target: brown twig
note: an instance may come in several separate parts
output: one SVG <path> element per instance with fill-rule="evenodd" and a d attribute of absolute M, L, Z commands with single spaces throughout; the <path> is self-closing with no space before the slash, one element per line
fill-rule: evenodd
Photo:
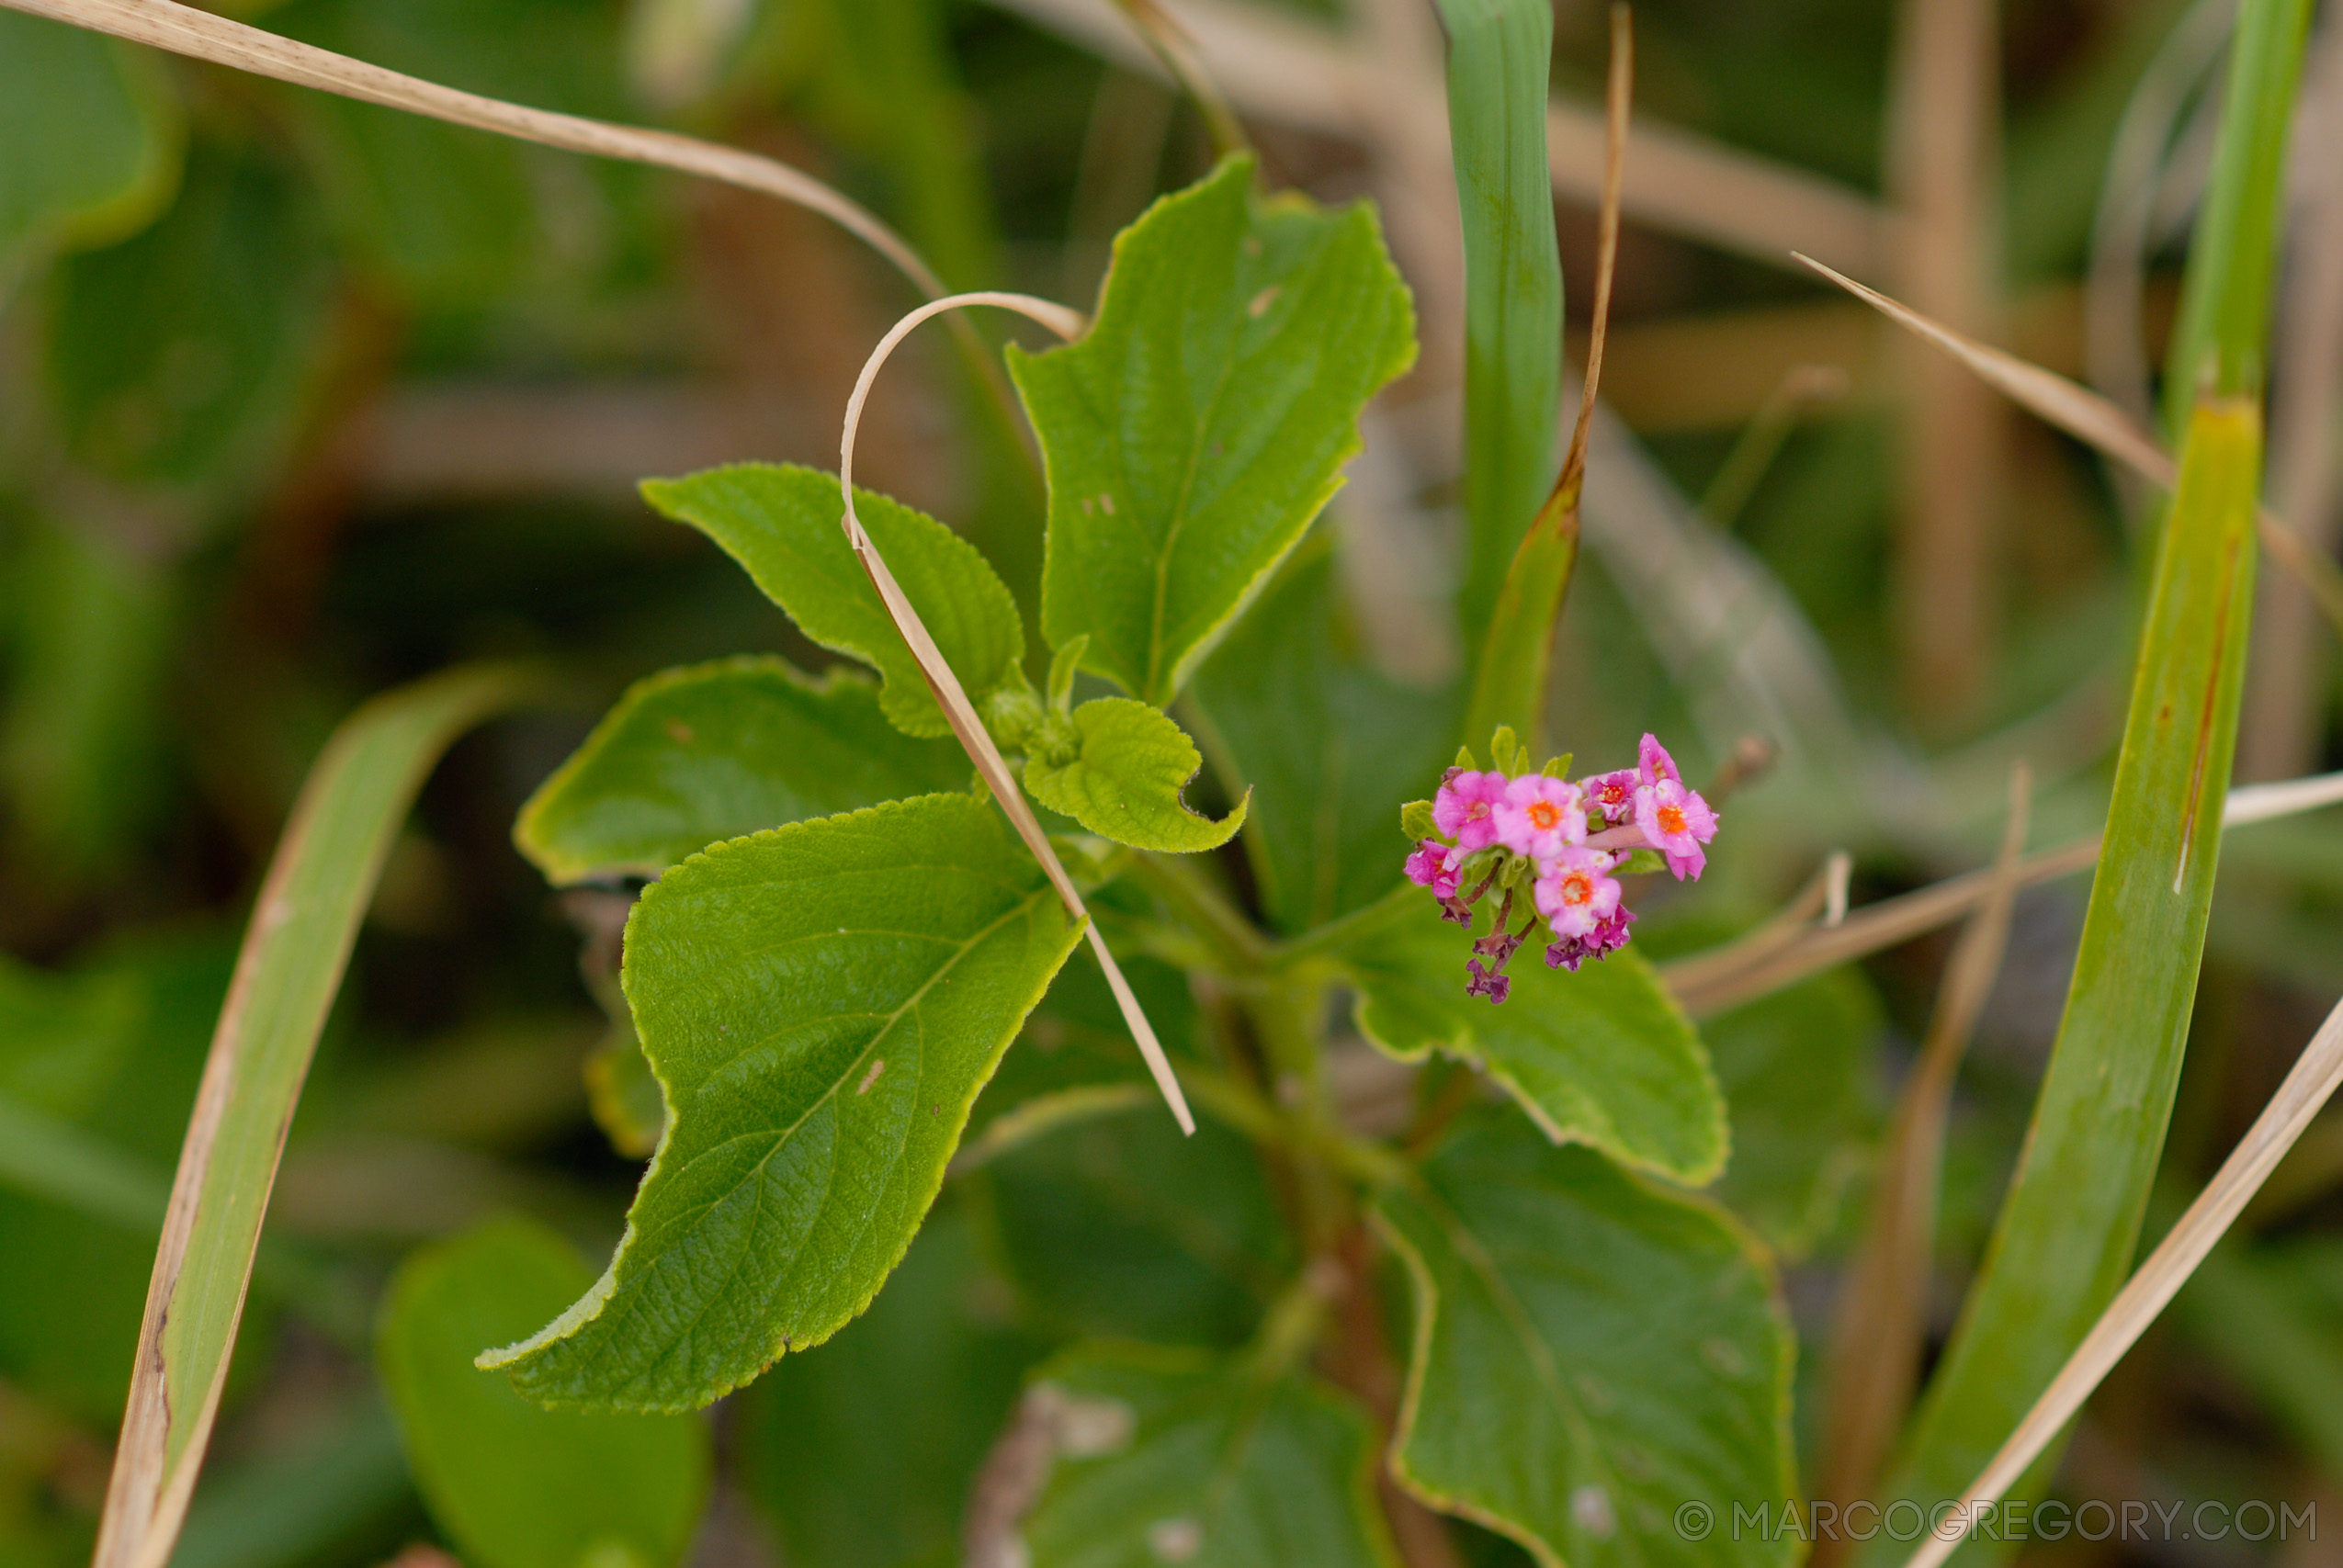
<path fill-rule="evenodd" d="M 1575 512 L 1583 480 L 1587 452 L 1604 355 L 1616 265 L 1634 80 L 1634 39 L 1631 10 L 1624 3 L 1614 3 L 1609 12 L 1611 51 L 1606 85 L 1605 155 L 1599 221 L 1599 240 L 1591 324 L 1580 405 L 1554 492 L 1566 510 Z"/>
<path fill-rule="evenodd" d="M 1967 328 L 1986 330 L 1998 308 L 1998 9 L 1992 0 L 1903 0 L 1893 75 L 1886 175 L 1902 219 L 1896 272 L 1922 310 Z M 1994 516 L 2001 479 L 2002 412 L 1979 388 L 1925 355 L 1907 361 L 1901 515 L 1892 550 L 1895 601 L 1906 684 L 1919 713 L 1961 713 L 1978 692 L 1988 646 Z"/>

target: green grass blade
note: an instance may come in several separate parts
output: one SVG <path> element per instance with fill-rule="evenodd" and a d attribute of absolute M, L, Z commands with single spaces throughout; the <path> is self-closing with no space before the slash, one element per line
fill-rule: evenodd
<path fill-rule="evenodd" d="M 2167 430 L 2175 436 L 2188 427 L 2191 410 L 2202 395 L 2261 397 L 2267 367 L 2267 327 L 2283 203 L 2286 152 L 2314 0 L 2266 0 L 2243 6 L 2234 34 L 2216 163 L 2192 240 L 2180 310 L 2168 352 L 2162 399 Z"/>
<path fill-rule="evenodd" d="M 2255 513 L 2261 446 L 2259 413 L 2249 400 L 2201 408 L 2193 420 L 2171 519 L 2164 534 L 2103 849 L 2066 1011 L 2020 1166 L 1957 1334 L 1920 1415 L 1896 1495 L 1932 1501 L 1959 1496 L 2044 1388 L 2120 1285 L 2133 1255 L 2177 1085 L 2211 900 L 2252 602 Z"/>
<path fill-rule="evenodd" d="M 1469 640 L 1487 624 L 1515 550 L 1555 478 L 1564 292 L 1554 222 L 1546 138 L 1552 12 L 1544 0 L 1437 0 L 1448 38 L 1448 96 L 1453 151 L 1466 257 L 1466 467 L 1464 485 L 1470 553 L 1458 611 Z"/>
<path fill-rule="evenodd" d="M 2213 891 L 2251 615 L 2262 437 L 2259 392 L 2284 153 L 2308 13 L 2304 0 L 2247 0 L 2239 22 L 2230 94 L 2187 286 L 2198 348 L 2183 334 L 2175 367 L 2211 366 L 2211 381 L 2181 374 L 2182 393 L 2204 387 L 2188 418 L 2180 476 L 2158 547 L 2108 825 L 2066 1006 L 2021 1156 L 1980 1273 L 1907 1442 L 1896 1493 L 1928 1503 L 1960 1496 L 2044 1389 L 2120 1286 L 2136 1245 L 2179 1078 Z M 1905 1549 L 1877 1543 L 1871 1561 Z"/>
<path fill-rule="evenodd" d="M 2261 469 L 2261 418 L 2253 404 L 2236 400 L 2197 411 L 2160 552 L 2106 832 L 2066 1010 L 2022 1156 L 1958 1332 L 1924 1404 L 1896 1496 L 1959 1498 L 2115 1293 L 2132 1258 L 2178 1084 L 2214 877 L 2254 594 L 2254 509 Z"/>
<path fill-rule="evenodd" d="M 1527 738 L 1529 750 L 1543 753 L 1545 697 L 1556 621 L 1576 562 L 1581 535 L 1576 491 L 1549 497 L 1519 545 L 1495 601 L 1475 679 L 1462 737 L 1466 746 L 1485 746 L 1498 726 L 1510 726 Z"/>
<path fill-rule="evenodd" d="M 425 774 L 452 739 L 485 717 L 526 700 L 537 682 L 509 666 L 455 671 L 375 699 L 344 722 L 311 771 L 261 889 L 196 1102 L 157 1256 L 96 1555 L 98 1568 L 161 1568 L 184 1517 L 228 1367 L 270 1190 L 305 1073 L 389 848 Z"/>

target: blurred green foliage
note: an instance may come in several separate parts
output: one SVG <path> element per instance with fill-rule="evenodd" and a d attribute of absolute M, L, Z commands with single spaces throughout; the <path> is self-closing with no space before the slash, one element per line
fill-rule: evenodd
<path fill-rule="evenodd" d="M 593 1033 L 593 909 L 554 899 L 507 839 L 516 811 L 619 690 L 661 667 L 757 649 L 827 664 L 708 543 L 643 509 L 630 479 L 726 457 L 828 463 L 852 369 L 904 301 L 895 279 L 814 222 L 634 168 L 606 167 L 169 60 L 0 12 L 0 1090 L 160 1179 L 172 1164 L 253 886 L 306 763 L 334 718 L 372 690 L 483 651 L 549 654 L 581 689 L 574 713 L 507 722 L 460 747 L 431 786 L 362 942 L 297 1132 L 215 1459 L 178 1562 L 368 1565 L 414 1538 L 472 1545 L 444 1506 L 428 1512 L 376 1392 L 366 1330 L 392 1270 L 421 1238 L 471 1224 L 489 1193 L 606 1251 L 640 1167 L 590 1121 L 578 1061 Z M 764 146 L 820 170 L 904 230 L 955 287 L 1016 286 L 1087 306 L 1109 233 L 1207 166 L 1201 126 L 1153 84 L 975 0 L 355 0 L 239 7 L 272 29 L 464 88 Z M 1029 1370 L 1075 1338 L 1104 1331 L 1217 1352 L 1251 1336 L 1295 1259 L 1277 1215 L 1279 1173 L 1215 1123 L 1183 1145 L 1152 1108 L 1066 1127 L 960 1179 L 873 1311 L 719 1413 L 720 1547 L 769 1536 L 790 1565 L 953 1562 L 965 1500 Z M 1951 807 L 1925 832 L 1876 833 L 1841 795 L 1752 789 L 1687 931 L 1717 939 L 1786 894 L 1826 847 L 1859 851 L 1858 897 L 1922 882 L 1978 854 L 2000 728 L 2127 672 L 2130 547 L 2119 502 L 2073 449 L 2028 433 L 2012 460 L 1992 669 L 1941 775 Z M 1437 770 L 1421 685 L 1394 675 L 1357 551 L 1296 566 L 1195 683 L 1193 730 L 1292 845 L 1267 869 L 1225 852 L 1231 884 L 1289 931 L 1368 897 L 1352 866 L 1403 848 L 1365 800 Z M 2333 1251 L 2337 1169 L 2208 1274 L 2089 1427 L 2071 1489 L 2156 1482 L 2175 1495 L 2300 1495 L 2343 1482 L 2325 1379 L 2343 1323 Z M 1734 1134 L 1719 1195 L 1785 1254 L 1809 1363 L 1862 1190 L 1878 1097 L 1925 1024 L 1942 945 L 1924 942 L 1704 1022 Z M 44 1568 L 85 1558 L 153 1253 L 151 1234 L 14 1188 L 0 1191 L 0 1565 Z M 1652 0 L 1637 6 L 1640 113 L 1878 194 L 1896 7 L 1883 0 Z M 2068 343 L 2110 149 L 2134 82 L 2184 7 L 2035 0 L 2003 7 L 2002 248 L 2013 321 L 2039 308 Z M 2194 1184 L 2342 981 L 2343 850 L 2313 820 L 2236 839 L 2213 919 L 2190 1077 L 2167 1179 Z M 1867 734 L 1939 733 L 1897 692 L 1886 571 L 1902 461 L 1893 400 L 1871 384 L 1794 433 L 1734 531 L 1805 612 Z M 1040 491 L 1011 430 L 936 337 L 892 369 L 865 436 L 870 481 L 966 528 L 1030 613 L 1040 580 Z M 2063 994 L 2075 906 L 2040 895 L 1963 1089 L 1941 1240 L 1946 1302 L 1976 1261 Z M 1640 731 L 1685 728 L 1688 683 L 1612 569 L 1590 550 L 1562 628 L 1553 732 L 1590 762 L 1626 760 Z M 1636 330 L 1828 303 L 1785 270 L 1630 225 L 1613 368 L 1636 369 Z M 1050 1088 L 1135 1079 L 1096 975 L 1076 964 L 977 1108 L 977 1123 Z M 1375 737 L 1307 777 L 1263 778 L 1242 761 L 1265 719 L 1247 687 L 1327 649 L 1283 639 L 1320 624 L 1343 649 L 1327 735 Z M 1646 446 L 1678 489 L 1698 495 L 1739 433 L 1694 395 L 1722 366 L 1698 363 L 1643 403 Z M 2106 797 L 2109 724 L 2085 716 L 2030 729 L 2051 822 L 2089 826 Z M 1375 186 L 1356 147 L 1262 124 L 1266 166 L 1331 202 Z M 1601 85 L 1602 8 L 1557 6 L 1553 81 L 1583 102 Z M 1176 1055 L 1212 1006 L 1163 964 L 1133 970 Z M 1559 246 L 1582 327 L 1592 222 L 1566 204 Z M 652 1086 L 622 1051 L 597 1080 L 640 1133 Z M 1453 518 L 1454 473 L 1403 498 Z M 2146 281 L 2169 296 L 2179 248 L 2161 243 Z M 1522 1559 L 1474 1531 L 1474 1562 Z"/>

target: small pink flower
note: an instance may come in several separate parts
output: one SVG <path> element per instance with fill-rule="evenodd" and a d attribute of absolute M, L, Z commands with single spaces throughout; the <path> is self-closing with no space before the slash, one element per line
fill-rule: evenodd
<path fill-rule="evenodd" d="M 1670 754 L 1652 733 L 1647 732 L 1642 738 L 1639 749 L 1639 766 L 1640 783 L 1647 787 L 1666 781 L 1681 784 L 1681 777 Z"/>
<path fill-rule="evenodd" d="M 1704 868 L 1704 853 L 1700 846 L 1715 839 L 1717 818 L 1700 795 L 1685 788 L 1680 779 L 1665 778 L 1639 787 L 1636 793 L 1636 822 L 1648 842 L 1664 855 L 1670 869 L 1681 882 L 1688 874 L 1697 880 Z"/>
<path fill-rule="evenodd" d="M 1613 863 L 1608 854 L 1579 847 L 1568 847 L 1543 864 L 1534 889 L 1537 908 L 1558 938 L 1586 938 L 1618 908 L 1622 891 L 1619 882 L 1608 874 Z"/>
<path fill-rule="evenodd" d="M 1495 809 L 1503 797 L 1507 781 L 1504 775 L 1494 772 L 1459 772 L 1440 786 L 1434 800 L 1434 822 L 1439 830 L 1454 839 L 1457 849 L 1468 854 L 1497 841 L 1498 831 L 1494 818 Z"/>
<path fill-rule="evenodd" d="M 1499 840 L 1517 854 L 1542 861 L 1556 855 L 1567 847 L 1583 840 L 1588 827 L 1579 785 L 1560 779 L 1530 773 L 1511 780 L 1493 813 Z"/>
<path fill-rule="evenodd" d="M 1438 898 L 1445 900 L 1454 897 L 1458 890 L 1458 873 L 1464 852 L 1432 839 L 1424 839 L 1406 861 L 1405 874 L 1415 885 L 1431 888 Z"/>
<path fill-rule="evenodd" d="M 1634 793 L 1640 780 L 1636 769 L 1629 768 L 1590 776 L 1581 781 L 1590 823 L 1599 816 L 1605 827 L 1617 827 L 1631 820 L 1635 812 Z"/>
<path fill-rule="evenodd" d="M 1564 936 L 1548 947 L 1545 957 L 1549 967 L 1562 968 L 1575 973 L 1585 959 L 1591 958 L 1599 961 L 1627 943 L 1630 927 L 1636 916 L 1623 906 L 1599 922 L 1584 936 Z"/>

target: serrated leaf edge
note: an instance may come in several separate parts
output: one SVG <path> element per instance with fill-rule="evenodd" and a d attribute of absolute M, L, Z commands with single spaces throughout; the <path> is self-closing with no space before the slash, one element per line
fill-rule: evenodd
<path fill-rule="evenodd" d="M 1364 200 L 1329 209 L 1299 192 L 1281 191 L 1262 198 L 1250 194 L 1250 173 L 1256 161 L 1251 153 L 1231 154 L 1198 184 L 1160 196 L 1116 236 L 1092 314 L 1093 328 L 1103 310 L 1108 288 L 1128 238 L 1165 206 L 1192 197 L 1239 166 L 1248 171 L 1248 217 L 1326 215 L 1339 222 L 1363 222 L 1398 286 L 1403 345 L 1375 386 L 1375 392 L 1409 373 L 1421 354 L 1414 295 L 1392 260 L 1377 209 Z M 1344 471 L 1364 448 L 1364 439 L 1354 420 L 1338 450 L 1329 478 L 1287 538 L 1239 591 L 1224 615 L 1200 630 L 1191 650 L 1164 673 L 1160 689 L 1141 671 L 1137 685 L 1095 660 L 1085 658 L 1080 666 L 1125 687 L 1134 697 L 1160 707 L 1170 705 L 1200 665 L 1215 651 L 1234 622 L 1251 608 L 1348 479 Z M 1036 355 L 1012 343 L 1006 351 L 1013 380 L 1019 361 L 1033 361 L 1076 349 L 1090 342 L 1087 333 L 1081 338 Z M 1050 641 L 1046 575 L 1040 628 L 1045 641 Z M 1150 661 L 1160 653 L 1160 648 L 1150 648 Z"/>
<path fill-rule="evenodd" d="M 745 461 L 716 465 L 682 477 L 645 479 L 638 487 L 646 502 L 664 517 L 699 532 L 738 565 L 758 589 L 814 644 L 863 663 L 878 678 L 881 713 L 899 731 L 915 739 L 943 739 L 954 734 L 948 718 L 924 682 L 910 683 L 900 694 L 878 664 L 879 650 L 813 637 L 780 602 L 758 584 L 749 563 L 672 502 L 676 488 L 714 474 L 758 473 L 809 474 L 834 487 L 837 475 L 802 463 Z M 995 609 L 1006 604 L 1017 631 L 1018 651 L 1001 669 L 978 673 L 974 681 L 962 681 L 973 702 L 980 703 L 1007 681 L 1013 669 L 1021 672 L 1028 632 L 1013 597 L 983 551 L 948 525 L 909 503 L 856 484 L 857 504 L 872 501 L 894 507 L 941 532 L 947 554 L 956 550 L 979 569 L 980 592 L 995 600 Z M 915 671 L 920 664 L 915 651 L 910 655 Z M 920 705 L 919 697 L 930 699 L 927 708 Z"/>
<path fill-rule="evenodd" d="M 1441 1301 L 1428 1261 L 1377 1201 L 1366 1210 L 1369 1222 L 1408 1270 L 1415 1304 L 1405 1386 L 1386 1461 L 1395 1480 L 1425 1506 L 1488 1529 L 1522 1546 L 1543 1568 L 1570 1568 L 1567 1561 L 1527 1527 L 1429 1484 L 1408 1464 L 1407 1450 L 1416 1422 Z M 1707 1195 L 1662 1186 L 1636 1169 L 1621 1165 L 1621 1175 L 1655 1198 L 1703 1212 L 1718 1223 L 1764 1283 L 1769 1315 L 1783 1350 L 1774 1380 L 1772 1413 L 1780 1458 L 1776 1484 L 1783 1499 L 1797 1496 L 1793 1427 L 1797 1338 L 1783 1291 L 1778 1266 L 1763 1241 L 1737 1215 Z M 1525 1337 L 1536 1338 L 1516 1300 L 1467 1228 L 1420 1179 L 1405 1191 L 1448 1234 L 1464 1257 L 1500 1298 L 1514 1309 L 1507 1317 Z M 1545 1364 L 1554 1366 L 1551 1348 L 1536 1339 Z M 1578 1405 L 1562 1388 L 1559 1393 L 1577 1422 Z"/>
<path fill-rule="evenodd" d="M 878 683 L 867 674 L 850 666 L 833 666 L 821 676 L 810 675 L 779 655 L 742 654 L 659 671 L 630 683 L 570 756 L 536 788 L 517 814 L 511 836 L 515 848 L 557 888 L 633 875 L 656 879 L 669 864 L 646 861 L 592 864 L 562 854 L 537 841 L 537 823 L 549 804 L 609 745 L 621 721 L 646 701 L 672 688 L 724 674 L 772 671 L 809 694 L 824 697 L 843 683 L 878 691 Z"/>
<path fill-rule="evenodd" d="M 1395 1060 L 1410 1063 L 1425 1061 L 1435 1049 L 1465 1064 L 1500 1085 L 1525 1116 L 1556 1145 L 1575 1144 L 1594 1149 L 1623 1168 L 1696 1190 L 1717 1179 L 1728 1166 L 1733 1147 L 1729 1109 L 1708 1051 L 1672 992 L 1654 975 L 1654 986 L 1666 1006 L 1685 1027 L 1696 1048 L 1696 1064 L 1705 1089 L 1714 1153 L 1710 1159 L 1691 1167 L 1675 1166 L 1628 1149 L 1609 1113 L 1601 1113 L 1602 1126 L 1568 1127 L 1556 1121 L 1515 1076 L 1493 1061 L 1468 1025 L 1460 1034 L 1409 1049 L 1392 1043 L 1370 1023 L 1373 998 L 1354 968 L 1344 965 L 1353 987 L 1353 1025 L 1368 1043 Z"/>
<path fill-rule="evenodd" d="M 707 1390 L 696 1403 L 620 1404 L 614 1401 L 524 1394 L 546 1408 L 587 1412 L 674 1413 L 702 1408 L 760 1377 L 786 1354 L 818 1347 L 866 1312 L 906 1255 L 921 1226 L 917 1226 L 836 1327 L 802 1340 L 784 1337 L 755 1370 L 733 1382 Z M 621 1236 L 605 1270 L 580 1300 L 527 1339 L 481 1351 L 473 1364 L 483 1371 L 512 1371 L 532 1354 L 575 1333 L 599 1317 L 617 1288 L 617 1264 L 638 1236 L 630 1206 Z M 975 1083 L 953 1122 L 953 1145 L 956 1152 L 976 1100 L 1065 962 L 1085 936 L 1089 919 L 1069 919 L 1056 965 L 1024 1000 L 993 1054 L 991 1067 Z M 714 859 L 742 845 L 831 823 L 873 815 L 907 802 L 893 802 L 774 828 L 715 844 L 678 863 L 685 866 Z M 676 1129 L 673 1089 L 647 1045 L 643 1054 L 669 1113 L 638 1190 L 662 1171 Z M 1029 914 L 1036 903 L 1057 904 L 1056 893 L 1046 882 L 1023 902 L 969 942 L 951 962 L 955 964 L 981 939 L 1020 914 Z M 950 1157 L 941 1163 L 919 1206 L 923 1221 L 949 1172 Z M 647 886 L 628 917 L 627 932 L 661 890 L 661 881 Z M 868 1054 L 867 1046 L 838 1080 L 842 1086 Z M 908 796 L 909 800 L 962 798 L 952 795 Z M 915 994 L 922 997 L 934 983 L 932 979 Z"/>
<path fill-rule="evenodd" d="M 1195 762 L 1173 795 L 1173 804 L 1185 818 L 1217 831 L 1217 836 L 1191 844 L 1145 843 L 1119 835 L 1111 824 L 1092 819 L 1044 795 L 1047 784 L 1082 760 L 1058 766 L 1049 765 L 1037 757 L 1028 757 L 1019 777 L 1033 798 L 1047 808 L 1073 818 L 1084 827 L 1115 842 L 1154 852 L 1183 853 L 1204 852 L 1224 846 L 1247 822 L 1252 791 L 1249 785 L 1226 817 L 1216 820 L 1187 806 L 1183 792 L 1202 773 L 1205 759 L 1196 740 L 1164 712 L 1135 698 L 1112 696 L 1093 699 L 1082 705 L 1083 710 L 1102 705 L 1127 705 L 1158 714 L 1186 741 Z M 1073 641 L 1088 642 L 1087 633 Z"/>

